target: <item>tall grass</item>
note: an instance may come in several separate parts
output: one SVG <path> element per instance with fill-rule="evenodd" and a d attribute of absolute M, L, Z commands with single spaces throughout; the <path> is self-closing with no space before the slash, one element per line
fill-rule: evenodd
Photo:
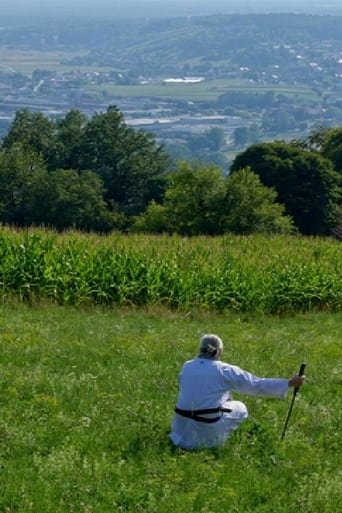
<path fill-rule="evenodd" d="M 226 236 L 218 238 L 200 237 L 190 239 L 173 236 L 122 235 L 118 234 L 103 237 L 72 232 L 60 235 L 44 230 L 16 231 L 2 229 L 0 233 L 0 293 L 3 299 L 11 297 L 25 301 L 50 300 L 62 305 L 100 304 L 105 305 L 164 305 L 181 310 L 194 308 L 218 311 L 230 310 L 243 312 L 256 311 L 267 313 L 277 313 L 322 309 L 337 311 L 342 308 L 342 254 L 340 242 L 333 239 L 305 238 L 301 237 Z"/>

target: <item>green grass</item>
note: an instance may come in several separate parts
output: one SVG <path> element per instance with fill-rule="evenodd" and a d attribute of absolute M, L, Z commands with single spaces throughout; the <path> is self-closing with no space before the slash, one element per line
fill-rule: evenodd
<path fill-rule="evenodd" d="M 91 85 L 87 87 L 88 90 L 101 92 L 105 91 L 109 96 L 118 97 L 157 97 L 171 99 L 177 99 L 199 101 L 211 101 L 216 100 L 221 95 L 227 92 L 234 91 L 243 91 L 262 94 L 269 91 L 273 91 L 277 94 L 284 94 L 302 99 L 311 100 L 315 100 L 315 95 L 309 87 L 301 86 L 260 86 L 252 84 L 247 80 L 235 79 L 219 79 L 221 80 L 206 81 L 194 84 L 184 84 L 164 85 L 160 84 L 136 85 Z"/>
<path fill-rule="evenodd" d="M 89 51 L 57 51 L 22 50 L 5 47 L 0 47 L 1 59 L 0 72 L 21 73 L 27 75 L 31 75 L 34 70 L 41 70 L 61 72 L 68 72 L 80 70 L 87 71 L 107 71 L 113 68 L 107 68 L 91 65 L 71 64 L 67 64 L 67 60 L 80 56 L 87 55 Z"/>
<path fill-rule="evenodd" d="M 45 306 L 34 308 L 14 303 L 0 306 L 0 511 L 8 513 L 114 512 L 183 513 L 199 512 L 256 513 L 297 513 L 299 509 L 312 513 L 337 513 L 342 507 L 341 448 L 342 396 L 341 392 L 342 348 L 340 337 L 342 313 L 310 313 L 287 317 L 274 317 L 234 314 L 218 315 L 193 311 L 178 313 L 158 308 L 143 310 L 122 309 L 110 310 Z M 224 359 L 261 375 L 288 377 L 297 371 L 302 360 L 307 362 L 307 382 L 296 402 L 284 441 L 279 440 L 292 395 L 286 401 L 244 397 L 251 417 L 221 450 L 189 453 L 172 449 L 168 441 L 169 427 L 177 395 L 177 375 L 183 361 L 195 355 L 200 335 L 205 332 L 217 332 L 225 342 Z"/>

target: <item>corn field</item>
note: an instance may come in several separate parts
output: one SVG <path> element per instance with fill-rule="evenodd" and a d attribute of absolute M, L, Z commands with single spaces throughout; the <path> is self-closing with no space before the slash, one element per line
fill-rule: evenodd
<path fill-rule="evenodd" d="M 183 238 L 179 236 L 124 235 L 115 233 L 107 236 L 88 235 L 75 232 L 61 234 L 41 229 L 17 231 L 2 226 L 0 232 L 0 296 L 3 302 L 10 299 L 28 302 L 37 301 L 51 301 L 63 305 L 149 306 L 154 305 L 163 305 L 169 308 L 185 310 L 194 309 L 220 311 L 262 312 L 271 314 L 315 310 L 337 311 L 342 309 L 342 259 L 341 242 L 334 239 L 307 238 L 294 236 L 236 236 Z"/>

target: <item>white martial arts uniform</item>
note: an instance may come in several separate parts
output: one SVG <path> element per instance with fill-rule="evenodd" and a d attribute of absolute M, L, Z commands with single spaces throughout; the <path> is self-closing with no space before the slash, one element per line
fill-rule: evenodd
<path fill-rule="evenodd" d="M 191 449 L 206 448 L 222 446 L 230 435 L 248 416 L 247 408 L 242 402 L 232 400 L 231 392 L 266 397 L 285 398 L 288 390 L 288 379 L 266 378 L 260 378 L 238 367 L 220 361 L 198 357 L 186 362 L 183 366 L 179 375 L 179 392 L 177 406 L 181 410 L 191 411 L 222 407 L 231 409 L 231 413 L 213 413 L 200 415 L 204 417 L 221 417 L 215 423 L 205 423 L 194 420 L 175 413 L 172 421 L 170 437 L 174 444 L 184 449 Z"/>

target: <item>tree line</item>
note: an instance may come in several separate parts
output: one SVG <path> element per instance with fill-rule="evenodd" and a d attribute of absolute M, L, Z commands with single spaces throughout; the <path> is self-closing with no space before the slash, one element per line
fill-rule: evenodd
<path fill-rule="evenodd" d="M 88 119 L 80 110 L 71 110 L 62 118 L 51 120 L 40 112 L 35 113 L 25 109 L 17 111 L 11 126 L 1 142 L 0 153 L 0 223 L 17 227 L 46 226 L 57 230 L 74 229 L 107 233 L 113 230 L 178 233 L 189 236 L 202 234 L 217 235 L 228 233 L 299 233 L 305 235 L 329 235 L 338 222 L 340 214 L 342 169 L 342 128 L 315 130 L 306 140 L 280 141 L 253 144 L 236 156 L 227 175 L 218 165 L 196 161 L 174 161 L 153 134 L 127 126 L 123 115 L 116 106 L 111 106 L 104 112 L 96 113 Z"/>

